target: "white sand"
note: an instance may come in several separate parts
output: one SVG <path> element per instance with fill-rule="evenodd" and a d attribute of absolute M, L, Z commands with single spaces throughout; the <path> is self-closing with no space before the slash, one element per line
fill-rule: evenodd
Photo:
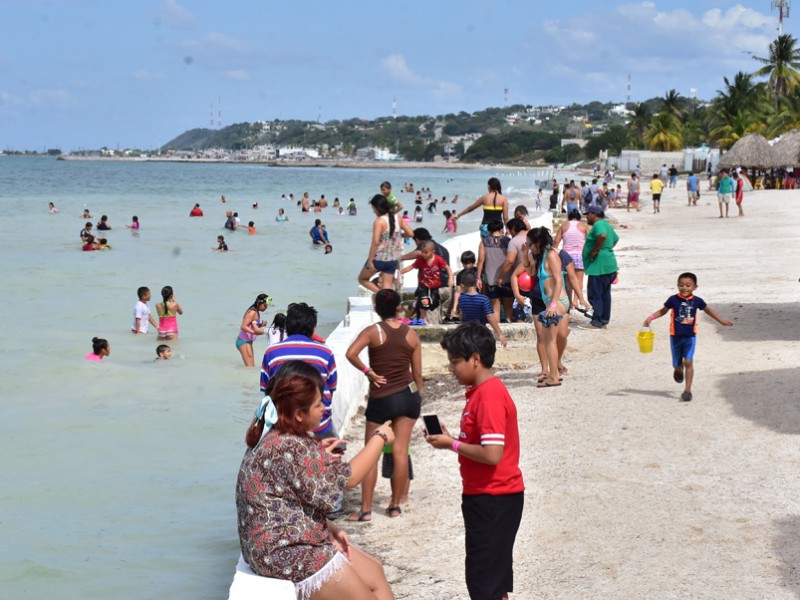
<path fill-rule="evenodd" d="M 571 372 L 560 388 L 536 390 L 531 377 L 538 370 L 531 342 L 498 351 L 498 371 L 518 405 L 522 441 L 522 469 L 527 487 L 525 511 L 515 547 L 515 598 L 642 598 L 787 599 L 800 597 L 800 369 L 800 284 L 798 278 L 800 191 L 751 192 L 745 196 L 746 218 L 719 219 L 715 196 L 704 190 L 698 208 L 686 207 L 684 180 L 676 190 L 665 190 L 661 215 L 652 215 L 648 198 L 641 213 L 611 212 L 627 229 L 619 228 L 620 283 L 614 287 L 612 322 L 606 331 L 572 330 L 565 361 Z M 389 482 L 379 478 L 372 524 L 343 524 L 354 540 L 383 561 L 397 598 L 451 599 L 468 597 L 464 583 L 464 549 L 457 459 L 451 452 L 432 450 L 418 435 L 412 445 L 416 479 L 412 482 L 410 502 L 400 518 L 390 519 L 381 512 L 388 500 Z M 643 319 L 675 292 L 677 275 L 689 269 L 700 279 L 697 294 L 735 326 L 725 329 L 705 315 L 701 319 L 695 365 L 694 401 L 679 402 L 682 386 L 672 382 L 667 316 L 655 322 L 655 352 L 641 355 L 635 337 Z M 436 380 L 446 366 L 440 349 L 428 346 L 425 357 L 427 383 L 423 412 L 435 412 L 455 432 L 462 405 L 462 392 L 451 381 Z M 348 495 L 347 509 L 356 510 L 360 499 L 358 488 Z M 357 416 L 354 432 L 362 428 L 364 416 Z"/>

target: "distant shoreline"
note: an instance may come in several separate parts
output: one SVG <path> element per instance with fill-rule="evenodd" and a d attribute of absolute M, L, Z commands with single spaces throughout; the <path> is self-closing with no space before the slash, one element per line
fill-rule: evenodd
<path fill-rule="evenodd" d="M 548 166 L 544 165 L 540 167 L 497 164 L 475 163 L 427 162 L 397 161 L 357 161 L 323 160 L 289 161 L 271 160 L 261 161 L 251 160 L 243 161 L 219 159 L 195 158 L 190 159 L 174 157 L 105 157 L 60 155 L 57 160 L 74 161 L 124 162 L 163 162 L 193 164 L 221 163 L 226 164 L 253 164 L 278 167 L 295 167 L 389 169 L 437 169 L 456 170 L 507 169 L 530 170 L 550 170 Z"/>

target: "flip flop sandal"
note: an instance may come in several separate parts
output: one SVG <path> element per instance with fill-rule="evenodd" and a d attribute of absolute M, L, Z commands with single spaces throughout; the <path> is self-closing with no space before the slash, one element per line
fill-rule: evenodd
<path fill-rule="evenodd" d="M 386 510 L 386 514 L 391 518 L 395 518 L 400 516 L 402 513 L 401 507 L 399 506 L 389 506 Z"/>
<path fill-rule="evenodd" d="M 372 511 L 363 511 L 356 514 L 349 516 L 346 520 L 349 522 L 370 522 L 371 520 Z"/>

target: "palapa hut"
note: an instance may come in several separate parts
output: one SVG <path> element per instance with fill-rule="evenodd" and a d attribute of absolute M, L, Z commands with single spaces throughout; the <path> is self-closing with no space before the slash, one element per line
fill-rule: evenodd
<path fill-rule="evenodd" d="M 779 166 L 790 170 L 800 166 L 800 130 L 795 129 L 783 135 L 777 143 L 772 147 L 773 155 Z"/>
<path fill-rule="evenodd" d="M 762 171 L 766 171 L 783 166 L 777 161 L 772 148 L 764 137 L 758 134 L 747 134 L 735 143 L 730 150 L 721 157 L 719 168 L 731 168 L 742 167 L 749 170 L 753 169 Z"/>

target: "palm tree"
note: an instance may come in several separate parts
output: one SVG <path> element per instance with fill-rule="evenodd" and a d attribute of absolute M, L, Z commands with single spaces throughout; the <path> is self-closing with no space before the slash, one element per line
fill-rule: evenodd
<path fill-rule="evenodd" d="M 726 89 L 717 91 L 718 97 L 713 101 L 716 107 L 733 112 L 738 109 L 748 111 L 752 111 L 756 110 L 765 92 L 765 87 L 763 83 L 758 83 L 753 82 L 754 75 L 739 71 L 734 76 L 731 82 L 727 77 L 723 77 L 723 81 Z"/>
<path fill-rule="evenodd" d="M 681 124 L 675 116 L 665 111 L 660 111 L 652 120 L 644 135 L 644 141 L 650 146 L 651 150 L 658 151 L 671 151 L 680 150 L 683 146 Z"/>
<path fill-rule="evenodd" d="M 770 121 L 767 133 L 770 137 L 774 137 L 795 129 L 800 129 L 800 88 L 792 94 L 781 99 L 777 113 Z"/>
<path fill-rule="evenodd" d="M 666 113 L 674 117 L 679 122 L 681 122 L 686 112 L 686 99 L 679 94 L 676 90 L 672 89 L 661 99 L 660 113 Z"/>
<path fill-rule="evenodd" d="M 737 141 L 749 133 L 764 133 L 767 126 L 762 116 L 752 111 L 744 111 L 740 110 L 728 111 L 724 109 L 713 111 L 710 118 L 711 135 L 721 149 L 728 149 Z"/>
<path fill-rule="evenodd" d="M 648 109 L 647 105 L 643 103 L 637 103 L 634 109 L 634 115 L 628 124 L 629 138 L 635 147 L 642 147 L 645 133 L 650 123 L 651 116 Z"/>
<path fill-rule="evenodd" d="M 779 99 L 788 95 L 800 84 L 800 49 L 795 47 L 797 40 L 789 34 L 782 34 L 769 45 L 769 57 L 765 58 L 753 56 L 754 59 L 764 65 L 753 74 L 759 77 L 768 77 L 768 90 L 774 101 L 774 107 L 777 112 Z"/>

